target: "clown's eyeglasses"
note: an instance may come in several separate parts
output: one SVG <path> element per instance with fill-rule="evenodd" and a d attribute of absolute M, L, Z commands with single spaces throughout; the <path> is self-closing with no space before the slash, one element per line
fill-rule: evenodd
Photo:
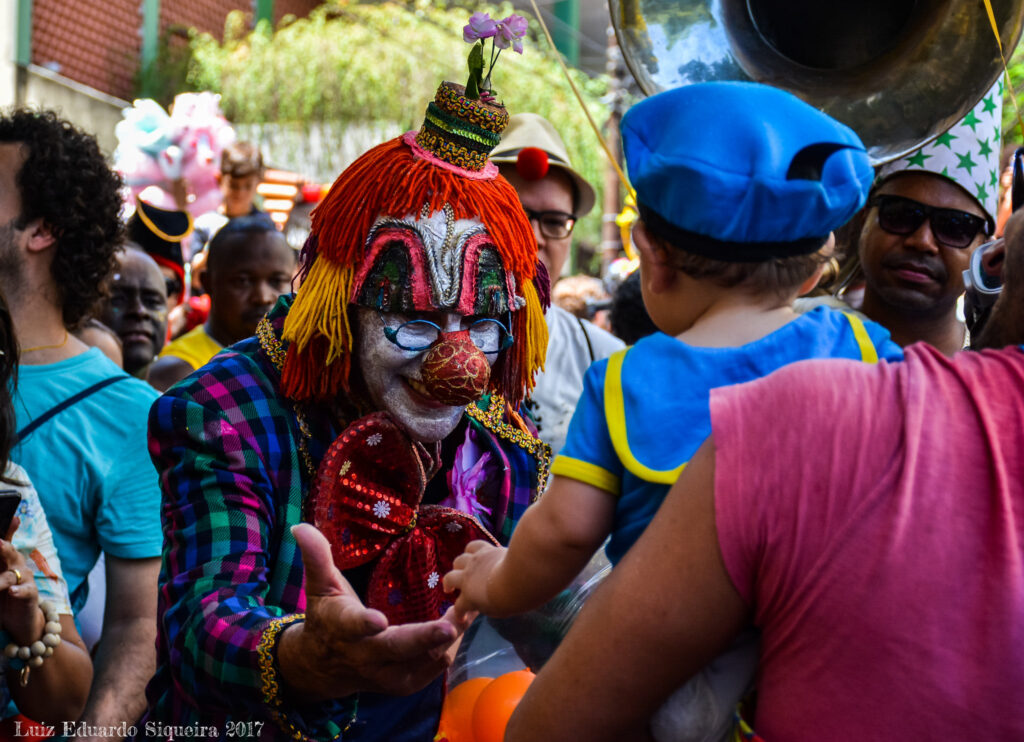
<path fill-rule="evenodd" d="M 385 337 L 399 348 L 408 351 L 423 351 L 434 345 L 445 331 L 438 325 L 432 321 L 421 319 L 412 320 L 393 327 L 388 322 L 382 310 L 378 308 L 378 314 L 381 320 Z M 498 320 L 491 318 L 481 318 L 473 321 L 467 329 L 471 340 L 480 351 L 489 355 L 494 355 L 511 346 L 513 342 L 513 336 L 511 332 L 511 313 L 509 312 L 507 326 Z"/>
<path fill-rule="evenodd" d="M 965 211 L 935 207 L 907 198 L 894 195 L 885 194 L 876 196 L 870 204 L 877 206 L 878 224 L 886 232 L 903 236 L 914 234 L 925 220 L 929 220 L 932 233 L 938 243 L 951 248 L 960 249 L 969 247 L 979 232 L 989 237 L 994 231 L 994 223 L 990 220 Z"/>
<path fill-rule="evenodd" d="M 523 208 L 530 221 L 537 221 L 542 235 L 550 239 L 565 239 L 572 233 L 576 220 L 574 215 L 559 211 L 535 211 L 524 206 Z"/>

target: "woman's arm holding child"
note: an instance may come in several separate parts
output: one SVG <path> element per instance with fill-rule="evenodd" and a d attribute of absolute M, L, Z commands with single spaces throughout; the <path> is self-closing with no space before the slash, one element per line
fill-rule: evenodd
<path fill-rule="evenodd" d="M 455 559 L 452 570 L 443 578 L 446 591 L 461 590 L 455 606 L 457 612 L 463 613 L 475 610 L 490 616 L 504 616 L 525 612 L 541 605 L 554 597 L 573 580 L 610 533 L 616 501 L 609 492 L 570 478 L 555 476 L 547 492 L 525 512 L 513 534 L 508 548 L 497 547 L 482 541 L 471 542 L 464 553 Z"/>

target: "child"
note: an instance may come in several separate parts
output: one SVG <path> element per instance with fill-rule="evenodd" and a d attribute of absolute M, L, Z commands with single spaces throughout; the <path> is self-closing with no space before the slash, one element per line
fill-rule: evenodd
<path fill-rule="evenodd" d="M 446 590 L 462 590 L 455 608 L 499 616 L 527 611 L 551 599 L 569 583 L 608 536 L 607 555 L 615 565 L 643 531 L 688 460 L 710 432 L 709 390 L 761 377 L 786 364 L 808 358 L 900 359 L 903 355 L 882 327 L 824 307 L 801 316 L 792 310 L 792 300 L 815 285 L 833 246 L 832 233 L 864 204 L 873 172 L 863 145 L 852 131 L 784 91 L 750 83 L 702 83 L 664 92 L 635 105 L 621 122 L 624 151 L 642 219 L 634 229 L 645 306 L 660 331 L 591 367 L 563 449 L 553 464 L 550 491 L 525 513 L 506 550 L 473 541 L 445 579 Z M 756 659 L 756 643 L 749 639 L 713 662 L 654 717 L 651 730 L 657 739 L 719 740 L 729 732 L 735 704 L 748 687 Z"/>
<path fill-rule="evenodd" d="M 257 146 L 249 142 L 240 141 L 224 147 L 221 158 L 220 172 L 216 178 L 223 197 L 222 205 L 215 211 L 211 211 L 196 218 L 195 225 L 196 238 L 199 248 L 206 246 L 217 231 L 230 219 L 251 215 L 260 211 L 254 203 L 257 195 L 257 188 L 265 173 L 262 154 Z M 193 273 L 199 272 L 194 264 Z M 197 255 L 204 254 L 197 250 Z"/>

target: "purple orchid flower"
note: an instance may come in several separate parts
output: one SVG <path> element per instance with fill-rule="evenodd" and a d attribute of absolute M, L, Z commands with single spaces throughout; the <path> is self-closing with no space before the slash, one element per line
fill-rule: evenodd
<path fill-rule="evenodd" d="M 468 23 L 463 29 L 463 38 L 466 43 L 475 43 L 476 41 L 495 36 L 498 31 L 498 25 L 495 21 L 491 19 L 488 13 L 476 12 L 470 18 Z"/>
<path fill-rule="evenodd" d="M 522 40 L 525 36 L 528 28 L 528 21 L 523 17 L 513 13 L 508 17 L 496 23 L 496 34 L 494 38 L 494 45 L 500 49 L 507 49 L 510 45 L 516 53 L 523 54 Z"/>

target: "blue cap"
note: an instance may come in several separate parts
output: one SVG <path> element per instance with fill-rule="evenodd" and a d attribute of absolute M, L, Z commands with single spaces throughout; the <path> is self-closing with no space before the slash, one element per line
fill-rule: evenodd
<path fill-rule="evenodd" d="M 712 243 L 706 256 L 724 260 L 754 261 L 810 253 L 819 248 L 830 232 L 847 222 L 865 203 L 874 175 L 864 144 L 851 129 L 783 90 L 755 83 L 737 82 L 698 83 L 659 93 L 633 106 L 624 116 L 621 126 L 624 154 L 641 213 L 649 227 L 672 240 L 671 232 L 708 238 Z M 737 243 L 750 245 L 747 249 L 735 247 Z"/>

